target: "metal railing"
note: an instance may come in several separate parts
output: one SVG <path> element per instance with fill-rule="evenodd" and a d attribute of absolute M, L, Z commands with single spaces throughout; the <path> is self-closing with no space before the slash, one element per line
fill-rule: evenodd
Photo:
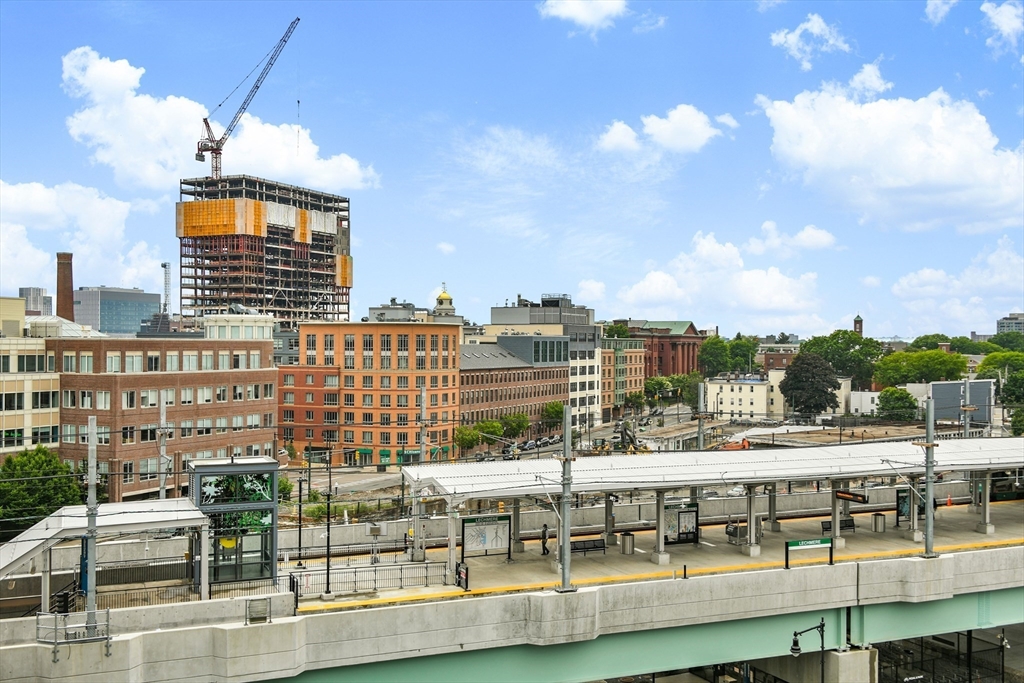
<path fill-rule="evenodd" d="M 330 574 L 331 592 L 338 593 L 372 592 L 380 590 L 437 585 L 446 585 L 448 580 L 446 563 L 423 562 L 415 563 L 332 569 Z M 322 594 L 326 592 L 326 570 L 295 572 L 291 574 L 290 587 L 297 597 Z"/>
<path fill-rule="evenodd" d="M 367 543 L 331 545 L 332 565 L 335 557 L 341 560 L 352 557 L 351 564 L 358 564 L 360 556 L 367 556 L 365 563 L 370 564 L 369 557 L 375 554 L 381 558 L 387 555 L 400 555 L 409 549 L 410 544 L 407 539 L 383 541 L 375 543 Z M 304 546 L 301 551 L 297 548 L 278 548 L 278 562 L 284 561 L 286 554 L 289 560 L 300 560 L 304 562 L 308 559 L 322 558 L 326 557 L 327 547 L 323 546 Z M 381 562 L 389 561 L 381 559 Z"/>
<path fill-rule="evenodd" d="M 289 592 L 283 576 L 276 578 L 264 578 L 214 583 L 209 585 L 209 599 L 215 599 L 268 595 Z"/>
<path fill-rule="evenodd" d="M 59 614 L 39 612 L 36 616 L 36 641 L 52 645 L 52 660 L 55 664 L 58 660 L 59 645 L 64 644 L 106 641 L 106 656 L 110 657 L 110 641 L 111 637 L 109 609 L 90 612 Z"/>

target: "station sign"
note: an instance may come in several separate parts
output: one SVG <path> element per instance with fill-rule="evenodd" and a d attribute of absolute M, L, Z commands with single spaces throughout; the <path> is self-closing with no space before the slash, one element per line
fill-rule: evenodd
<path fill-rule="evenodd" d="M 822 549 L 827 548 L 829 552 L 829 565 L 834 564 L 834 550 L 833 539 L 828 537 L 821 538 L 787 541 L 785 547 L 785 561 L 784 565 L 785 569 L 789 569 L 790 561 L 789 557 L 791 551 L 796 550 Z"/>
<path fill-rule="evenodd" d="M 845 490 L 838 489 L 834 491 L 835 498 L 842 500 L 847 500 L 862 504 L 868 504 L 868 496 Z"/>

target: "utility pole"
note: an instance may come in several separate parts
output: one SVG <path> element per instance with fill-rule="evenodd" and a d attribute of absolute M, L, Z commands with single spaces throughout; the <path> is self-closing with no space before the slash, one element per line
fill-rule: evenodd
<path fill-rule="evenodd" d="M 698 421 L 697 450 L 704 450 L 704 431 L 703 426 L 705 406 L 705 386 L 702 380 L 698 385 L 698 403 L 697 407 Z"/>
<path fill-rule="evenodd" d="M 166 486 L 168 466 L 169 462 L 166 453 L 167 432 L 166 409 L 166 402 L 164 399 L 164 389 L 160 389 L 158 396 L 160 403 L 160 423 L 158 432 L 159 442 L 159 473 L 158 477 L 159 485 L 159 499 L 166 499 Z"/>
<path fill-rule="evenodd" d="M 970 430 L 970 413 L 974 408 L 970 404 L 970 380 L 969 377 L 964 380 L 964 401 L 962 409 L 964 416 L 963 422 L 964 426 L 963 438 L 969 438 Z"/>
<path fill-rule="evenodd" d="M 88 416 L 88 450 L 87 481 L 88 485 L 87 502 L 87 534 L 86 541 L 87 563 L 86 618 L 87 632 L 89 636 L 96 636 L 96 549 L 97 525 L 97 435 L 96 416 Z"/>
<path fill-rule="evenodd" d="M 571 472 L 572 452 L 571 439 L 563 439 L 562 476 L 562 493 L 560 502 L 561 514 L 561 529 L 559 535 L 559 559 L 561 563 L 561 585 L 557 591 L 562 593 L 575 591 L 571 584 L 570 577 L 571 535 L 571 515 L 572 483 Z M 566 404 L 563 409 L 563 432 L 571 434 L 571 408 Z"/>
<path fill-rule="evenodd" d="M 930 398 L 926 400 L 926 445 L 925 449 L 926 463 L 925 526 L 925 557 L 931 558 L 937 556 L 933 549 L 934 523 L 934 449 L 935 445 L 934 438 L 934 399 Z M 911 514 L 916 515 L 917 511 L 912 509 Z"/>
<path fill-rule="evenodd" d="M 418 489 L 413 489 L 413 527 L 414 531 L 413 546 L 413 561 L 425 561 L 425 541 L 424 536 L 425 524 L 422 519 L 423 515 L 422 498 Z M 427 435 L 426 386 L 420 387 L 420 463 L 429 462 Z"/>
<path fill-rule="evenodd" d="M 332 451 L 329 444 L 327 459 L 328 485 L 327 496 L 326 556 L 326 572 L 325 591 L 321 596 L 321 600 L 333 600 L 334 596 L 331 590 L 331 580 L 330 576 L 331 566 L 331 539 L 332 495 L 333 491 L 332 486 Z"/>

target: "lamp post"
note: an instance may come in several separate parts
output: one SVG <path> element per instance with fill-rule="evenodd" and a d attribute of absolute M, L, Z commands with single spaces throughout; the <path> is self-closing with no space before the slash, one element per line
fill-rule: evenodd
<path fill-rule="evenodd" d="M 299 558 L 296 567 L 300 569 L 304 567 L 302 560 L 302 502 L 303 484 L 305 480 L 305 476 L 300 474 L 298 481 L 298 485 L 299 489 L 298 494 L 298 554 Z"/>
<path fill-rule="evenodd" d="M 332 510 L 331 506 L 333 489 L 332 482 L 332 449 L 331 442 L 327 442 L 327 463 L 328 480 L 327 503 L 326 554 L 326 571 L 325 592 L 321 597 L 326 600 L 333 599 L 333 595 L 331 591 L 330 573 L 331 567 L 331 524 Z"/>
<path fill-rule="evenodd" d="M 802 635 L 815 630 L 819 631 L 820 641 L 820 682 L 824 683 L 824 653 L 825 649 L 824 644 L 824 637 L 825 623 L 823 617 L 819 624 L 801 631 L 794 631 L 792 644 L 790 652 L 794 657 L 798 657 L 801 653 L 799 638 Z"/>

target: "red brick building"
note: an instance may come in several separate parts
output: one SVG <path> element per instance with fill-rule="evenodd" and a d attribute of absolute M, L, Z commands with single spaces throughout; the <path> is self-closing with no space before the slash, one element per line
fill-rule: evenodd
<path fill-rule="evenodd" d="M 645 352 L 645 377 L 666 376 L 687 373 L 698 370 L 698 355 L 700 347 L 707 337 L 700 332 L 691 321 L 654 321 L 629 319 L 612 321 L 616 324 L 626 325 L 632 338 L 643 339 Z"/>
<path fill-rule="evenodd" d="M 137 338 L 47 338 L 47 350 L 54 353 L 61 375 L 60 442 L 57 449 L 61 458 L 79 467 L 88 459 L 88 416 L 96 415 L 98 436 L 97 458 L 100 472 L 109 475 L 108 490 L 109 500 L 158 495 L 160 403 L 165 403 L 168 430 L 166 450 L 173 472 L 182 473 L 187 460 L 247 455 L 274 455 L 277 400 L 277 373 L 272 364 L 272 318 L 244 321 L 249 316 L 221 316 L 217 326 L 207 319 L 206 339 L 193 336 Z M 168 477 L 168 496 L 177 496 L 188 483 L 182 475 Z"/>

